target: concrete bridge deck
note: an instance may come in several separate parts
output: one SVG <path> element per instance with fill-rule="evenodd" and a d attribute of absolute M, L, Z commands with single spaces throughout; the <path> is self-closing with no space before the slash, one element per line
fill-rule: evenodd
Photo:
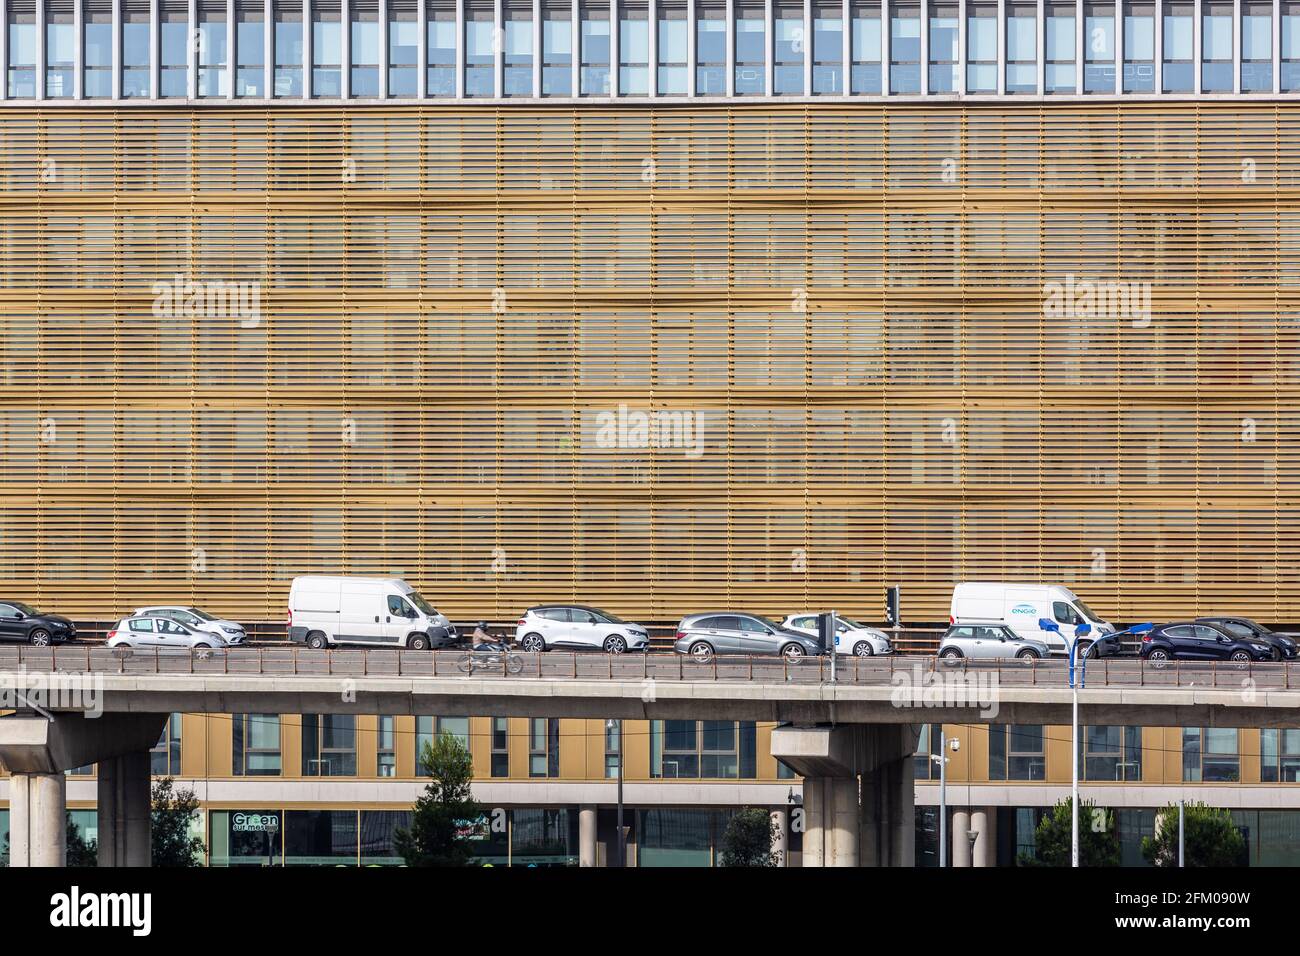
<path fill-rule="evenodd" d="M 39 695 L 43 680 L 86 685 L 105 712 L 267 712 L 401 714 L 462 713 L 484 716 L 758 720 L 801 723 L 915 723 L 930 722 L 1069 723 L 1071 699 L 1064 662 L 967 661 L 953 667 L 926 657 L 841 658 L 833 682 L 828 659 L 792 661 L 771 657 L 720 657 L 704 664 L 678 655 L 517 654 L 512 661 L 467 668 L 465 652 L 379 649 L 234 648 L 204 656 L 183 651 L 137 649 L 126 653 L 101 646 L 36 647 L 0 647 L 0 688 L 32 687 L 31 700 L 50 711 L 80 711 L 82 705 Z M 1134 659 L 1092 660 L 1079 703 L 1083 723 L 1257 727 L 1300 725 L 1300 665 L 1175 662 L 1159 667 Z"/>

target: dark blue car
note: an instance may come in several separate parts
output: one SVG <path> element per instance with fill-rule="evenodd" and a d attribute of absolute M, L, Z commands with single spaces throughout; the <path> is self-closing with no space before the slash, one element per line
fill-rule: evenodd
<path fill-rule="evenodd" d="M 1157 626 L 1142 637 L 1141 658 L 1160 664 L 1171 659 L 1209 661 L 1230 661 L 1240 663 L 1274 660 L 1274 645 L 1257 638 L 1239 638 L 1219 625 L 1194 621 L 1184 621 Z"/>

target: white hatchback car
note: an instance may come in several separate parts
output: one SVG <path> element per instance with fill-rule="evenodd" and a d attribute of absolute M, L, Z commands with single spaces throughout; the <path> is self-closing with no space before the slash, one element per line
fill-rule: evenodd
<path fill-rule="evenodd" d="M 847 618 L 837 617 L 836 649 L 838 653 L 859 656 L 888 655 L 893 653 L 893 647 L 887 635 L 880 630 L 866 626 Z M 818 625 L 818 617 L 816 613 L 804 612 L 788 616 L 782 624 L 785 628 L 809 635 L 815 638 L 819 636 Z"/>
<path fill-rule="evenodd" d="M 167 617 L 155 616 L 134 616 L 123 619 L 107 636 L 108 647 L 152 648 L 207 651 L 224 648 L 228 645 L 221 636 L 210 632 L 197 630 Z"/>
<path fill-rule="evenodd" d="M 648 632 L 643 626 L 626 622 L 613 615 L 595 608 L 579 605 L 553 604 L 530 607 L 518 622 L 515 639 L 524 651 L 537 652 L 552 648 L 587 649 L 602 649 L 609 653 L 642 652 L 649 650 Z"/>
<path fill-rule="evenodd" d="M 180 606 L 152 606 L 135 609 L 132 616 L 141 617 L 168 618 L 197 631 L 203 631 L 219 636 L 227 644 L 242 644 L 246 639 L 246 632 L 243 626 L 231 621 L 218 619 L 197 608 Z"/>

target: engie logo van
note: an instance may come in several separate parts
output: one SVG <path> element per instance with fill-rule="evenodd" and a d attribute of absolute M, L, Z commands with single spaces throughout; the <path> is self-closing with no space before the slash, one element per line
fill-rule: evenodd
<path fill-rule="evenodd" d="M 1011 614 L 1026 615 L 1033 615 L 1037 613 L 1037 611 L 1034 605 L 1026 603 L 1022 603 L 1015 606 L 1011 609 Z"/>

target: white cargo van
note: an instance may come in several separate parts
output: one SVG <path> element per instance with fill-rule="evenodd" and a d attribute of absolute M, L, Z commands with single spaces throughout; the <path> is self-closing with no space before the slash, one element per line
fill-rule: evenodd
<path fill-rule="evenodd" d="M 1080 641 L 1079 650 L 1083 651 L 1096 638 L 1115 631 L 1114 627 L 1102 620 L 1074 593 L 1063 586 L 1003 583 L 958 583 L 953 592 L 950 623 L 958 625 L 981 624 L 1004 624 L 1021 636 L 1045 643 L 1052 654 L 1068 654 L 1067 638 L 1072 640 L 1077 623 L 1088 622 L 1093 632 Z M 1040 629 L 1038 621 L 1043 618 L 1056 621 L 1060 627 L 1060 633 Z"/>
<path fill-rule="evenodd" d="M 403 647 L 415 649 L 437 648 L 455 643 L 458 637 L 455 627 L 412 587 L 399 578 L 301 576 L 293 579 L 289 600 L 288 632 L 290 640 L 316 648 L 339 644 Z"/>

